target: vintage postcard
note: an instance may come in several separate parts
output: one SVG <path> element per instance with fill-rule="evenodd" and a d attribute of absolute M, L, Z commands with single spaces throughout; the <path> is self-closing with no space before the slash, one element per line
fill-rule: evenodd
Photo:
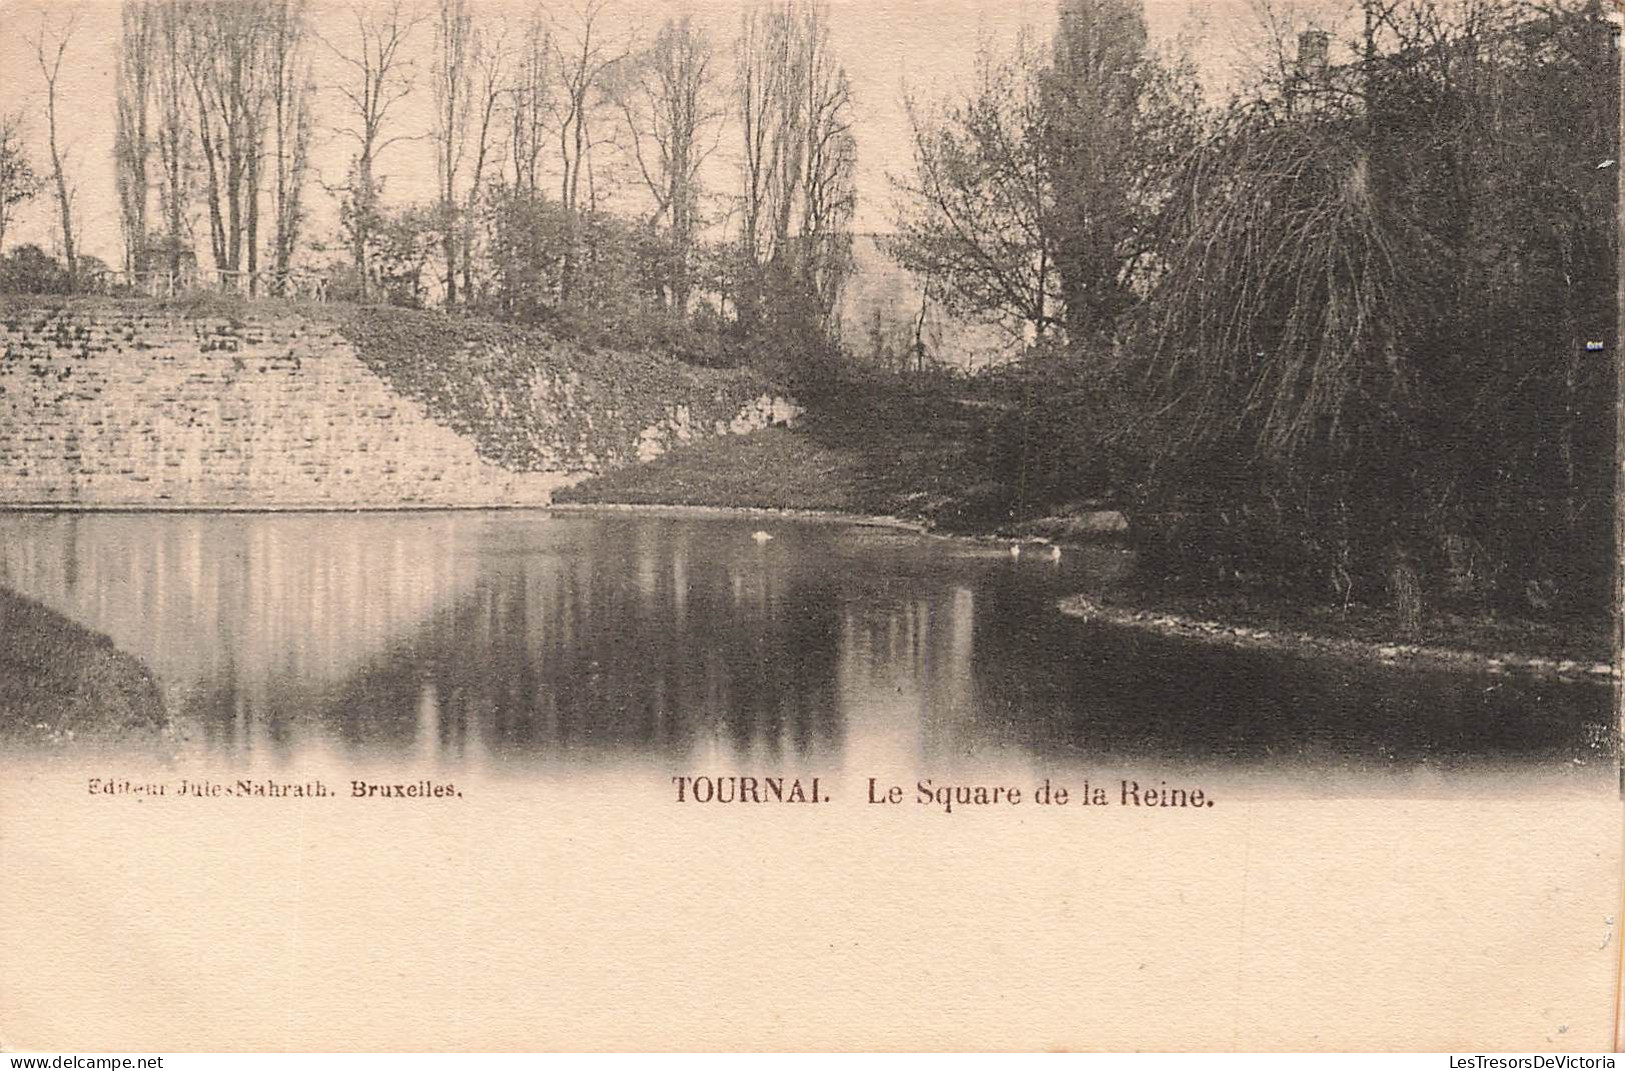
<path fill-rule="evenodd" d="M 1613 1052 L 1620 1043 L 1622 857 L 1619 642 L 1621 12 L 1605 0 L 3 0 L 0 39 L 0 1047 L 13 1052 L 959 1049 Z"/>

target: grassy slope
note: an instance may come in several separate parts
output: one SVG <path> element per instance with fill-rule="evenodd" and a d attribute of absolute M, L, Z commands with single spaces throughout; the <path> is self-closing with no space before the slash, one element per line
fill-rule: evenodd
<path fill-rule="evenodd" d="M 167 722 L 161 694 L 149 671 L 139 660 L 117 649 L 107 637 L 84 628 L 33 601 L 0 588 L 0 740 L 50 742 L 71 738 L 125 739 L 155 736 Z"/>
<path fill-rule="evenodd" d="M 774 429 L 743 437 L 728 437 L 691 445 L 650 463 L 609 472 L 561 493 L 561 502 L 668 504 L 838 511 L 900 517 L 956 531 L 990 531 L 1008 516 L 1009 490 L 993 469 L 986 446 L 991 411 L 965 405 L 943 390 L 916 393 L 883 384 L 848 385 L 825 396 L 800 396 L 808 411 L 794 429 Z"/>

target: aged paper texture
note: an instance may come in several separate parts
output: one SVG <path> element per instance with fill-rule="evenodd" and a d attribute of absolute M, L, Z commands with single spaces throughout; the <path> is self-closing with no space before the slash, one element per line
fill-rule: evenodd
<path fill-rule="evenodd" d="M 508 0 L 8 0 L 0 5 L 0 972 L 0 1048 L 31 1051 L 698 1049 L 1613 1051 L 1619 1042 L 1622 867 L 1615 553 L 1620 84 L 1616 18 L 1602 3 L 1420 0 L 785 0 Z"/>

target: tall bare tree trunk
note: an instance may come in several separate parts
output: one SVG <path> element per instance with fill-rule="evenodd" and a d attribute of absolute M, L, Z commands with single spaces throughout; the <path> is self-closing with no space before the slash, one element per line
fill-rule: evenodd
<path fill-rule="evenodd" d="M 47 86 L 48 147 L 52 166 L 52 177 L 58 205 L 63 247 L 70 292 L 78 290 L 78 262 L 72 205 L 72 196 L 66 176 L 64 160 L 60 148 L 58 126 L 58 87 L 63 59 L 76 24 L 76 18 L 71 18 L 55 36 L 54 48 L 48 48 L 46 38 L 47 16 L 42 14 L 39 30 L 34 42 L 37 61 Z"/>
<path fill-rule="evenodd" d="M 151 87 L 154 59 L 155 18 L 149 0 L 124 0 L 121 16 L 121 38 L 117 77 L 115 157 L 121 224 L 125 237 L 125 270 L 140 275 L 148 270 L 148 212 L 149 188 L 148 163 L 152 147 L 149 126 Z"/>
<path fill-rule="evenodd" d="M 742 235 L 738 307 L 740 323 L 749 330 L 761 316 L 767 287 L 774 290 L 774 306 L 816 314 L 820 331 L 830 328 L 830 315 L 850 251 L 850 220 L 855 202 L 852 185 L 855 148 L 850 129 L 850 92 L 846 71 L 836 62 L 830 47 L 827 9 L 821 0 L 791 0 L 781 6 L 748 13 L 742 36 L 736 90 L 745 141 L 744 228 Z"/>
<path fill-rule="evenodd" d="M 467 77 L 472 20 L 464 0 L 440 0 L 437 28 L 434 78 L 436 105 L 435 131 L 441 219 L 441 245 L 444 262 L 445 306 L 456 306 L 458 289 L 458 254 L 460 243 L 458 178 L 467 135 L 470 91 Z"/>
<path fill-rule="evenodd" d="M 474 268 L 474 252 L 477 212 L 499 104 L 510 88 L 505 80 L 507 55 L 504 38 L 481 32 L 474 37 L 474 65 L 479 71 L 479 96 L 477 102 L 480 112 L 475 158 L 463 214 L 461 252 L 464 302 L 469 303 L 475 295 Z"/>
<path fill-rule="evenodd" d="M 161 79 L 159 83 L 159 105 L 161 113 L 161 126 L 158 142 L 164 172 L 161 196 L 166 222 L 166 251 L 171 284 L 176 284 L 183 269 L 186 207 L 188 198 L 185 160 L 191 136 L 185 121 L 185 70 L 182 46 L 184 13 L 180 0 L 160 0 L 159 33 L 161 40 Z"/>
<path fill-rule="evenodd" d="M 711 64 L 714 53 L 710 39 L 687 16 L 665 22 L 650 48 L 639 56 L 634 80 L 627 80 L 617 95 L 631 136 L 633 156 L 655 204 L 647 223 L 652 234 L 659 235 L 662 220 L 666 221 L 666 262 L 658 276 L 671 310 L 686 313 L 690 291 L 690 259 L 695 238 L 695 217 L 700 196 L 699 169 L 710 150 L 701 143 L 704 136 L 722 117 L 722 111 L 713 105 L 714 79 Z"/>
<path fill-rule="evenodd" d="M 266 0 L 235 0 L 227 4 L 194 6 L 187 11 L 187 68 L 197 106 L 196 122 L 208 172 L 207 189 L 215 267 L 237 285 L 246 266 L 251 274 L 257 267 L 260 163 L 264 152 L 265 116 L 267 109 L 267 33 L 273 20 Z"/>

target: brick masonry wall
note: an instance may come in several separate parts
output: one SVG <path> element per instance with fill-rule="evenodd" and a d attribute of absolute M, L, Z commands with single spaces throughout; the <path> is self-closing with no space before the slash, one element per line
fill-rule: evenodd
<path fill-rule="evenodd" d="M 110 302 L 34 303 L 14 301 L 0 309 L 0 505 L 108 507 L 369 507 L 546 504 L 554 491 L 585 474 L 580 470 L 511 472 L 480 456 L 472 440 L 430 418 L 421 404 L 398 394 L 364 364 L 335 325 L 294 313 L 193 317 L 143 304 Z M 672 398 L 666 408 L 670 418 L 643 430 L 635 443 L 605 443 L 598 456 L 650 458 L 675 439 L 688 437 L 686 399 Z M 739 433 L 794 416 L 786 401 L 766 395 L 743 404 L 727 432 Z M 591 397 L 563 402 L 585 410 L 567 416 L 591 424 Z"/>

